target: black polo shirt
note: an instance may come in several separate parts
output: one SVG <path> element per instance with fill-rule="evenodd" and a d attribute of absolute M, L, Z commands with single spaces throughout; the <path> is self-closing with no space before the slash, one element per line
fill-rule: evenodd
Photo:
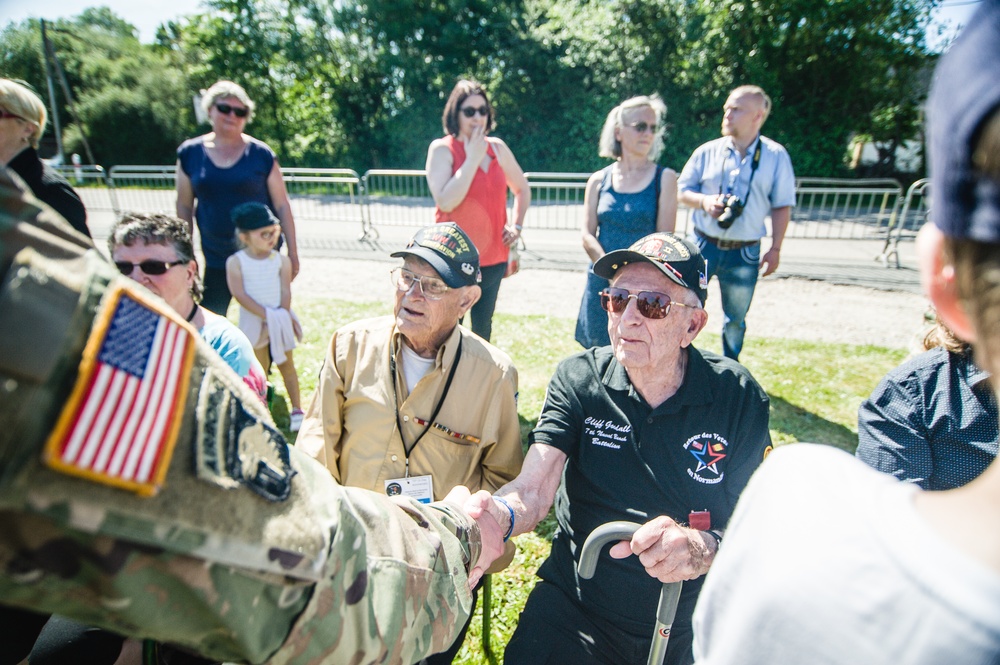
<path fill-rule="evenodd" d="M 643 635 L 652 629 L 661 584 L 646 573 L 635 556 L 617 561 L 603 554 L 593 580 L 578 580 L 576 573 L 578 553 L 588 535 L 598 526 L 609 521 L 626 520 L 642 523 L 664 514 L 686 525 L 690 511 L 709 509 L 712 528 L 724 528 L 749 477 L 763 459 L 770 446 L 768 397 L 743 366 L 725 357 L 691 348 L 683 384 L 676 394 L 654 409 L 635 391 L 624 368 L 615 360 L 610 346 L 584 351 L 561 362 L 548 388 L 543 411 L 528 441 L 550 445 L 564 452 L 568 458 L 554 504 L 559 527 L 553 540 L 551 556 L 541 566 L 538 576 L 559 586 L 568 596 L 578 598 L 589 610 L 623 629 Z M 702 579 L 685 582 L 675 624 L 689 624 Z"/>

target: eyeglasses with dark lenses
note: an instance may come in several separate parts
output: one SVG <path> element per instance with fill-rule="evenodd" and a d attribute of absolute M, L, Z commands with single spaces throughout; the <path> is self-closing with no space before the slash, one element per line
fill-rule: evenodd
<path fill-rule="evenodd" d="M 5 109 L 0 109 L 0 119 L 5 119 L 9 118 L 11 119 L 26 120 L 20 116 L 10 112 Z"/>
<path fill-rule="evenodd" d="M 179 261 L 167 262 L 151 259 L 136 263 L 121 261 L 115 261 L 115 265 L 122 275 L 130 276 L 136 266 L 145 274 L 156 276 L 164 274 L 169 269 L 175 266 L 187 263 L 187 261 L 177 260 Z"/>
<path fill-rule="evenodd" d="M 631 293 L 625 289 L 614 287 L 609 287 L 600 292 L 600 297 L 602 308 L 609 313 L 620 314 L 624 312 L 630 300 L 634 298 L 639 312 L 643 317 L 650 319 L 665 319 L 674 305 L 694 309 L 701 309 L 698 307 L 672 301 L 671 297 L 664 293 L 652 291 L 641 291 L 637 293 Z"/>
<path fill-rule="evenodd" d="M 451 288 L 440 279 L 435 277 L 418 275 L 407 269 L 402 267 L 394 269 L 391 273 L 391 280 L 399 291 L 406 292 L 410 290 L 415 282 L 419 284 L 420 290 L 423 296 L 429 300 L 437 300 L 443 297 Z"/>
<path fill-rule="evenodd" d="M 231 105 L 223 103 L 216 103 L 216 109 L 221 113 L 227 115 L 231 113 L 240 118 L 245 118 L 248 114 L 248 109 L 244 107 L 235 107 Z"/>
<path fill-rule="evenodd" d="M 649 124 L 643 121 L 633 123 L 629 123 L 628 126 L 635 130 L 637 132 L 641 134 L 646 132 L 647 130 L 651 133 L 655 134 L 658 127 L 656 123 Z"/>
<path fill-rule="evenodd" d="M 489 114 L 489 108 L 485 105 L 477 108 L 475 107 L 465 107 L 461 108 L 461 112 L 465 117 L 469 118 L 473 118 L 477 113 L 486 118 Z"/>

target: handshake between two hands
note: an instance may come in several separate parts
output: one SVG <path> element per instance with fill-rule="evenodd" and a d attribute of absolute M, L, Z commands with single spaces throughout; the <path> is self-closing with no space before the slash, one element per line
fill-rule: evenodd
<path fill-rule="evenodd" d="M 470 589 L 475 587 L 485 572 L 495 560 L 501 556 L 504 550 L 504 536 L 507 529 L 501 525 L 505 517 L 499 513 L 491 494 L 484 489 L 472 494 L 465 486 L 457 486 L 445 497 L 445 501 L 459 506 L 475 520 L 479 526 L 481 535 L 481 554 L 470 571 L 469 580 Z"/>
<path fill-rule="evenodd" d="M 637 530 L 630 541 L 622 541 L 612 547 L 609 554 L 614 558 L 625 558 L 635 554 L 649 575 L 664 583 L 693 579 L 706 573 L 714 558 L 715 548 L 709 546 L 707 538 L 698 530 L 682 526 L 667 516 L 660 516 L 649 521 Z M 505 535 L 509 519 L 503 508 L 497 505 L 489 491 L 481 490 L 473 494 L 466 487 L 455 487 L 444 500 L 460 506 L 480 525 L 482 554 L 470 571 L 469 584 L 472 589 L 488 568 L 503 552 Z"/>

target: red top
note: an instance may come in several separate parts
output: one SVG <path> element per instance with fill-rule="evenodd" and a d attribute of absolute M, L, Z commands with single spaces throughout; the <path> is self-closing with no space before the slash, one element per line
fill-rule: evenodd
<path fill-rule="evenodd" d="M 489 170 L 485 172 L 478 167 L 468 192 L 459 205 L 450 212 L 445 212 L 436 207 L 435 222 L 453 221 L 468 234 L 480 254 L 480 267 L 487 267 L 507 262 L 508 248 L 503 241 L 503 230 L 507 222 L 507 192 L 506 177 L 498 162 L 492 145 L 488 145 L 487 154 L 491 159 Z M 449 135 L 444 139 L 452 154 L 453 159 L 452 174 L 456 172 L 466 160 L 465 146 L 461 140 Z"/>

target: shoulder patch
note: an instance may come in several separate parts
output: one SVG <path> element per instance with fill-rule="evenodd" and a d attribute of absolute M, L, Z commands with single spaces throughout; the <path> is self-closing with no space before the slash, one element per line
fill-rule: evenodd
<path fill-rule="evenodd" d="M 291 480 L 295 472 L 291 468 L 287 441 L 278 430 L 246 409 L 210 365 L 206 370 L 199 392 L 196 421 L 195 454 L 196 475 L 201 479 L 227 489 L 245 486 L 268 501 L 283 501 L 289 497 L 291 490 Z"/>
<path fill-rule="evenodd" d="M 103 484 L 134 491 L 143 496 L 153 496 L 162 484 L 172 455 L 184 409 L 195 350 L 194 331 L 167 305 L 154 301 L 125 282 L 113 282 L 98 311 L 83 353 L 76 382 L 45 447 L 43 461 L 55 470 Z"/>

